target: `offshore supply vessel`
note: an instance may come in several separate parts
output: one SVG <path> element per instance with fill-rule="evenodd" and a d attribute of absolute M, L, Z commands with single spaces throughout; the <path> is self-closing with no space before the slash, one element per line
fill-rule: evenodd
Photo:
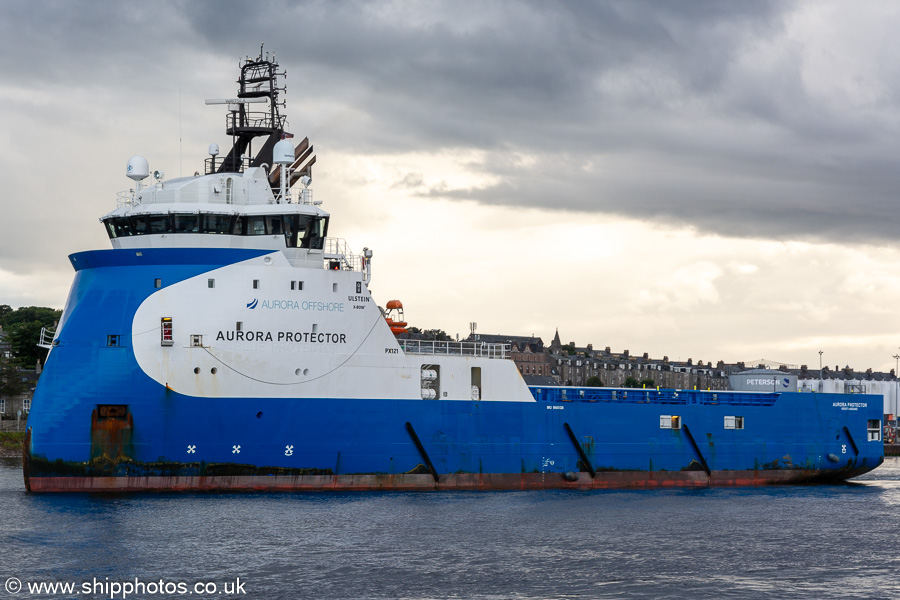
<path fill-rule="evenodd" d="M 148 160 L 136 155 L 126 166 L 134 187 L 119 195 L 117 208 L 101 219 L 113 249 L 79 252 L 69 257 L 76 274 L 60 323 L 44 343 L 50 351 L 33 399 L 24 448 L 24 481 L 31 492 L 165 490 L 512 489 L 743 485 L 840 481 L 874 469 L 883 461 L 881 396 L 804 393 L 756 393 L 527 386 L 504 344 L 404 339 L 405 320 L 380 308 L 370 294 L 372 251 L 353 254 L 344 241 L 328 237 L 329 217 L 309 190 L 315 155 L 307 138 L 294 147 L 279 97 L 284 71 L 264 52 L 241 62 L 237 97 L 206 102 L 227 105 L 226 129 L 233 146 L 224 158 L 213 143 L 201 173 L 169 180 L 156 171 L 153 185 L 142 185 L 150 175 Z"/>

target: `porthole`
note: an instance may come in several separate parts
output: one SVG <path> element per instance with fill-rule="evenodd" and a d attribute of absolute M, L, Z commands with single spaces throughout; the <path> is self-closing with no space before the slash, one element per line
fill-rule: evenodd
<path fill-rule="evenodd" d="M 295 370 L 295 375 L 300 376 L 302 372 L 302 370 L 298 368 L 298 369 Z"/>
<path fill-rule="evenodd" d="M 303 375 L 308 375 L 309 371 L 308 367 L 307 369 L 306 367 L 303 371 Z"/>
<path fill-rule="evenodd" d="M 194 369 L 194 373 L 197 374 L 201 373 L 200 372 L 200 368 L 199 367 L 195 367 Z"/>
<path fill-rule="evenodd" d="M 257 418 L 262 418 L 263 414 L 262 410 L 261 412 L 260 410 L 256 415 Z"/>
<path fill-rule="evenodd" d="M 212 367 L 210 371 L 211 373 L 211 374 L 215 375 L 217 373 L 217 369 L 216 367 Z"/>

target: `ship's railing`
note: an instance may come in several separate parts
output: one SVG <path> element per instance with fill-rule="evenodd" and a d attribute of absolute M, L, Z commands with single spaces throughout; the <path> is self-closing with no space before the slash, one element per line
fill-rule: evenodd
<path fill-rule="evenodd" d="M 204 162 L 205 174 L 208 175 L 216 173 L 221 170 L 225 173 L 242 173 L 251 166 L 251 159 L 248 157 L 242 157 L 238 159 L 232 159 L 227 156 L 223 157 L 214 157 L 206 158 Z"/>
<path fill-rule="evenodd" d="M 55 330 L 42 327 L 39 340 L 37 346 L 48 350 L 52 348 L 52 343 L 54 338 L 56 334 Z"/>
<path fill-rule="evenodd" d="M 529 388 L 536 400 L 555 403 L 560 402 L 594 402 L 666 404 L 673 405 L 723 405 L 746 406 L 772 406 L 778 398 L 779 393 L 683 390 L 673 389 L 607 388 L 559 387 L 530 386 Z"/>
<path fill-rule="evenodd" d="M 140 202 L 136 197 L 133 189 L 117 192 L 116 201 L 117 207 L 130 206 L 135 206 L 140 204 Z"/>
<path fill-rule="evenodd" d="M 264 112 L 254 111 L 254 112 L 244 112 L 244 118 L 242 119 L 239 112 L 231 112 L 226 115 L 226 131 L 228 135 L 248 129 L 283 129 L 286 121 L 286 117 L 278 114 L 274 120 L 269 112 Z"/>
<path fill-rule="evenodd" d="M 475 342 L 463 342 L 430 340 L 398 339 L 398 343 L 405 353 L 424 355 L 451 355 L 472 356 L 501 359 L 507 359 L 510 355 L 510 344 Z"/>
<path fill-rule="evenodd" d="M 331 270 L 362 271 L 362 258 L 358 255 L 354 255 L 344 239 L 340 238 L 329 238 L 325 240 L 324 250 L 325 262 L 325 268 Z"/>

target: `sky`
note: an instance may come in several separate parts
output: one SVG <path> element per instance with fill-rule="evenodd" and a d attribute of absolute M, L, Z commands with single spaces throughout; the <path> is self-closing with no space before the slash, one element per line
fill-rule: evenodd
<path fill-rule="evenodd" d="M 393 297 L 402 300 L 409 324 L 465 337 L 474 321 L 478 332 L 541 336 L 548 344 L 557 329 L 563 342 L 679 360 L 767 361 L 818 368 L 820 350 L 825 365 L 887 371 L 896 367 L 900 348 L 900 239 L 900 35 L 900 4 L 891 1 L 595 2 L 484 1 L 412 2 L 56 1 L 0 2 L 0 174 L 7 188 L 0 195 L 0 305 L 63 307 L 73 274 L 66 255 L 110 245 L 97 219 L 116 207 L 116 193 L 130 187 L 124 166 L 137 153 L 170 178 L 200 170 L 210 142 L 229 148 L 222 106 L 205 106 L 204 99 L 234 96 L 240 59 L 258 55 L 261 42 L 287 71 L 287 113 L 292 133 L 310 138 L 318 154 L 311 189 L 332 216 L 329 234 L 374 251 L 372 293 L 381 306 Z"/>

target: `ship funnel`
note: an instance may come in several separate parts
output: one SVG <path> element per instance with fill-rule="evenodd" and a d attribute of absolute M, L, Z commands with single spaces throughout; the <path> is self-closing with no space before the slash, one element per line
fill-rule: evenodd
<path fill-rule="evenodd" d="M 141 156 L 133 156 L 128 160 L 126 173 L 127 177 L 135 181 L 141 181 L 149 176 L 149 165 L 147 159 Z"/>

